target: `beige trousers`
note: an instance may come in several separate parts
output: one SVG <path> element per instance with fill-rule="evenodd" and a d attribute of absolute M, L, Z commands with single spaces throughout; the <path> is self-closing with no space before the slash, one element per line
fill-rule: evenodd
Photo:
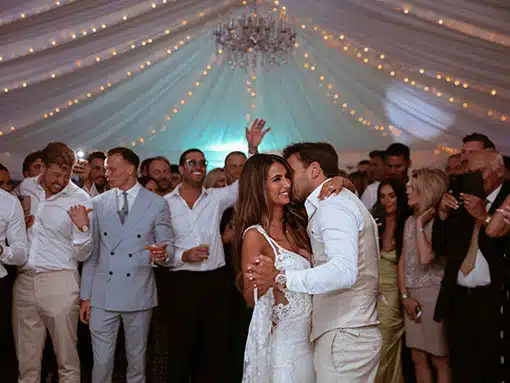
<path fill-rule="evenodd" d="M 317 383 L 337 383 L 341 382 L 356 383 L 371 383 L 375 381 L 377 371 L 379 362 L 382 343 L 382 338 L 378 326 L 368 326 L 368 327 L 345 329 L 338 329 L 332 330 L 324 334 L 315 341 L 314 352 L 314 365 L 317 375 Z"/>
<path fill-rule="evenodd" d="M 65 270 L 60 271 L 37 273 L 20 273 L 16 279 L 13 291 L 13 327 L 16 351 L 19 365 L 19 383 L 36 383 L 40 381 L 42 355 L 47 329 L 50 334 L 58 365 L 59 383 L 80 383 L 80 366 L 77 348 L 77 329 L 79 317 L 79 274 L 75 271 Z"/>

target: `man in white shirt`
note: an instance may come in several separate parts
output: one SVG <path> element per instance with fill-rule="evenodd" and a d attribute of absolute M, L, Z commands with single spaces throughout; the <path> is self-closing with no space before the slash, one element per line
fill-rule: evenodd
<path fill-rule="evenodd" d="M 87 168 L 87 175 L 85 178 L 83 188 L 92 198 L 104 192 L 106 187 L 105 167 L 104 165 L 106 157 L 103 152 L 94 152 L 89 154 L 87 161 L 85 165 Z"/>
<path fill-rule="evenodd" d="M 453 380 L 461 382 L 499 382 L 505 380 L 507 376 L 499 374 L 507 365 L 508 350 L 500 347 L 508 336 L 503 330 L 505 324 L 501 319 L 504 302 L 509 298 L 502 291 L 503 282 L 508 279 L 504 258 L 508 237 L 493 239 L 485 235 L 485 228 L 490 222 L 494 213 L 510 193 L 510 184 L 504 181 L 504 163 L 501 155 L 493 151 L 484 150 L 470 153 L 465 158 L 466 169 L 469 173 L 461 186 L 470 190 L 454 190 L 453 193 L 460 192 L 459 201 L 449 192 L 443 196 L 438 213 L 439 219 L 434 222 L 432 240 L 435 254 L 446 258 L 446 267 L 435 311 L 434 319 L 438 321 L 444 320 L 447 336 Z"/>
<path fill-rule="evenodd" d="M 374 150 L 369 153 L 370 161 L 370 173 L 374 182 L 367 186 L 361 197 L 362 202 L 364 203 L 367 209 L 371 209 L 377 200 L 377 194 L 380 182 L 385 179 L 386 175 L 386 165 L 384 160 L 385 152 L 380 150 Z"/>
<path fill-rule="evenodd" d="M 308 231 L 312 247 L 314 267 L 306 270 L 276 270 L 273 261 L 262 257 L 251 266 L 252 274 L 247 276 L 260 286 L 272 285 L 276 288 L 313 294 L 313 306 L 311 340 L 315 341 L 314 362 L 318 383 L 357 382 L 373 382 L 376 375 L 382 342 L 376 306 L 378 294 L 379 256 L 376 224 L 365 206 L 353 193 L 344 188 L 339 195 L 320 201 L 318 196 L 324 182 L 337 174 L 338 158 L 333 146 L 326 143 L 298 143 L 285 148 L 283 154 L 293 169 L 293 188 L 295 196 L 299 201 L 304 201 L 309 220 Z"/>
<path fill-rule="evenodd" d="M 92 375 L 92 383 L 111 382 L 118 329 L 122 320 L 124 329 L 126 356 L 128 364 L 126 375 L 128 383 L 140 383 L 145 381 L 145 361 L 149 328 L 153 308 L 157 306 L 157 296 L 152 261 L 161 262 L 166 260 L 168 255 L 166 249 L 172 238 L 168 205 L 164 199 L 142 187 L 137 181 L 138 156 L 128 148 L 119 147 L 112 149 L 107 153 L 106 166 L 106 175 L 111 189 L 93 199 L 94 214 L 94 249 L 91 257 L 84 263 L 82 275 L 80 298 L 80 317 L 83 322 L 89 324 L 91 335 L 94 359 Z"/>
<path fill-rule="evenodd" d="M 14 196 L 0 189 L 0 295 L 0 329 L 3 329 L 1 321 L 3 317 L 3 310 L 6 308 L 5 303 L 9 298 L 3 294 L 11 291 L 4 291 L 3 286 L 4 277 L 8 276 L 4 265 L 14 265 L 21 266 L 26 262 L 28 249 L 24 216 L 23 210 L 18 199 Z"/>
<path fill-rule="evenodd" d="M 19 368 L 19 382 L 38 382 L 41 374 L 41 358 L 47 329 L 50 333 L 58 364 L 59 382 L 80 382 L 80 366 L 76 344 L 79 309 L 79 287 L 78 262 L 84 261 L 90 256 L 92 249 L 91 221 L 89 217 L 92 211 L 90 197 L 70 181 L 71 172 L 76 160 L 74 152 L 63 143 L 50 143 L 43 151 L 43 171 L 38 177 L 25 179 L 20 186 L 19 194 L 30 201 L 30 211 L 31 217 L 28 221 L 28 260 L 20 269 L 14 286 L 13 297 L 13 325 Z"/>
<path fill-rule="evenodd" d="M 225 258 L 220 231 L 220 222 L 223 212 L 234 205 L 238 192 L 238 182 L 223 188 L 205 189 L 203 185 L 206 173 L 207 163 L 203 152 L 198 149 L 191 149 L 184 152 L 179 158 L 179 170 L 182 176 L 182 183 L 164 197 L 168 201 L 171 217 L 171 223 L 175 236 L 175 259 L 170 275 L 168 291 L 172 292 L 170 305 L 172 312 L 169 319 L 168 358 L 168 382 L 184 383 L 201 381 L 220 382 L 227 382 L 229 369 L 228 347 L 231 328 L 229 324 L 230 317 L 228 280 L 230 271 L 225 268 Z M 270 130 L 263 130 L 263 125 L 254 123 L 246 135 L 250 153 L 255 154 L 263 136 Z"/>

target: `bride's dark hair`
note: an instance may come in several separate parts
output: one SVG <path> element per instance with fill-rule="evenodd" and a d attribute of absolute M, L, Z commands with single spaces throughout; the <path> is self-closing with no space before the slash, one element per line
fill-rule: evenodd
<path fill-rule="evenodd" d="M 260 224 L 268 233 L 272 212 L 267 193 L 267 179 L 270 167 L 275 163 L 279 163 L 285 167 L 290 179 L 292 175 L 292 169 L 283 157 L 271 154 L 258 154 L 251 157 L 245 164 L 239 180 L 239 193 L 236 205 L 233 223 L 234 231 L 233 254 L 233 266 L 238 288 L 242 290 L 242 247 L 244 230 L 253 225 Z M 291 196 L 291 202 L 284 206 L 283 222 L 284 232 L 288 231 L 290 237 L 297 246 L 310 251 L 309 241 L 306 231 L 307 220 L 303 206 L 293 202 Z M 292 187 L 289 193 L 292 197 Z"/>

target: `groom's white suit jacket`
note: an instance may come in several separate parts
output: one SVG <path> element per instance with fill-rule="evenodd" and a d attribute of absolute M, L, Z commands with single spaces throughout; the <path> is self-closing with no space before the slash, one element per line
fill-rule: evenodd
<path fill-rule="evenodd" d="M 379 324 L 376 306 L 379 290 L 379 248 L 376 223 L 364 204 L 352 193 L 344 188 L 339 195 L 320 201 L 318 197 L 322 184 L 306 200 L 305 205 L 309 219 L 307 231 L 310 238 L 313 254 L 314 268 L 306 270 L 287 270 L 287 286 L 290 290 L 314 294 L 313 301 L 312 326 L 311 339 L 314 340 L 330 330 L 341 328 L 355 328 Z"/>

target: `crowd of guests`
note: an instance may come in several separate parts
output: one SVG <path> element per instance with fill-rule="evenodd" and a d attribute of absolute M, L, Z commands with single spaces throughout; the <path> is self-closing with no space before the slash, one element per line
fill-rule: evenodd
<path fill-rule="evenodd" d="M 232 266 L 233 221 L 238 181 L 247 158 L 244 152 L 232 152 L 226 157 L 224 167 L 208 170 L 204 153 L 197 148 L 184 151 L 175 165 L 162 155 L 141 161 L 131 149 L 117 147 L 105 153 L 91 152 L 86 159 L 77 159 L 73 151 L 63 143 L 49 143 L 43 150 L 29 154 L 22 165 L 24 180 L 16 186 L 5 167 L 0 165 L 0 357 L 4 362 L 3 381 L 36 382 L 40 381 L 85 382 L 129 381 L 214 382 L 241 382 L 244 351 L 251 311 L 237 289 Z M 428 167 L 413 170 L 409 147 L 396 142 L 384 150 L 373 150 L 351 175 L 339 169 L 339 174 L 350 180 L 358 196 L 371 212 L 379 228 L 380 265 L 378 310 L 383 344 L 376 382 L 500 382 L 510 379 L 509 276 L 510 190 L 508 160 L 496 151 L 494 143 L 483 134 L 474 133 L 463 138 L 461 153 L 450 156 L 445 169 Z M 267 130 L 263 120 L 256 120 L 246 135 L 250 155 L 254 155 Z"/>

